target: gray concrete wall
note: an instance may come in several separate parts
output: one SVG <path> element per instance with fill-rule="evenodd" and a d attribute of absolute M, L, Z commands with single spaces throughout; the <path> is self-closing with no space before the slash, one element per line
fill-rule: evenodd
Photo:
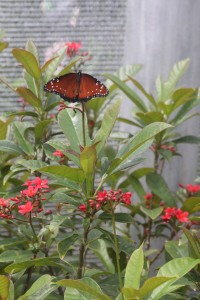
<path fill-rule="evenodd" d="M 154 82 L 156 78 L 160 73 L 165 80 L 173 64 L 188 57 L 191 59 L 190 67 L 179 85 L 184 86 L 200 87 L 200 20 L 199 16 L 200 10 L 200 0 L 128 0 L 127 4 L 125 41 L 124 64 L 140 63 L 145 66 L 136 77 L 145 87 L 148 91 L 155 92 Z M 193 181 L 197 175 L 198 161 L 198 146 L 183 145 L 178 148 L 183 156 L 182 158 L 175 158 L 166 168 L 167 181 L 172 188 L 176 189 L 178 182 L 189 183 Z M 183 134 L 190 134 L 199 135 L 200 131 L 200 119 L 196 117 L 177 129 Z M 128 117 L 130 114 L 130 105 L 122 105 L 122 115 Z M 195 111 L 200 111 L 200 108 L 196 108 Z"/>

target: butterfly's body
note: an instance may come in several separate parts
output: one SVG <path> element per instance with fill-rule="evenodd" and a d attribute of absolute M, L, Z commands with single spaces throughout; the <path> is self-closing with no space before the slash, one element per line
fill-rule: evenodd
<path fill-rule="evenodd" d="M 91 99 L 95 97 L 104 97 L 108 95 L 108 91 L 104 84 L 102 84 L 99 80 L 88 74 L 79 72 L 75 73 L 70 73 L 54 78 L 45 84 L 44 90 L 48 92 L 58 94 L 60 97 L 69 102 L 86 102 Z"/>

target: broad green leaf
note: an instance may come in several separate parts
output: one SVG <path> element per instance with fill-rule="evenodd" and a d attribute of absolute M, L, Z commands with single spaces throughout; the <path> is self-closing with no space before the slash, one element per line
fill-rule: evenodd
<path fill-rule="evenodd" d="M 177 89 L 172 96 L 172 100 L 174 101 L 173 110 L 173 111 L 179 107 L 180 106 L 189 101 L 193 100 L 196 95 L 197 90 L 196 89 L 188 88 L 179 88 L 181 89 Z"/>
<path fill-rule="evenodd" d="M 171 142 L 172 142 L 177 144 L 182 143 L 196 144 L 200 143 L 200 137 L 196 136 L 188 135 L 184 136 L 183 136 L 179 138 L 171 140 Z"/>
<path fill-rule="evenodd" d="M 56 284 L 60 286 L 74 288 L 78 290 L 79 291 L 85 292 L 92 296 L 94 300 L 111 300 L 111 298 L 105 294 L 101 293 L 95 288 L 94 288 L 80 280 L 64 279 L 63 280 L 57 281 Z"/>
<path fill-rule="evenodd" d="M 118 116 L 117 121 L 121 122 L 134 126 L 141 128 L 143 127 L 141 125 L 137 123 L 132 121 L 132 120 L 127 119 L 125 118 L 119 117 Z"/>
<path fill-rule="evenodd" d="M 83 58 L 78 56 L 76 57 L 75 57 L 71 60 L 70 61 L 70 62 L 67 66 L 63 68 L 61 72 L 59 72 L 58 76 L 59 76 L 69 73 L 74 65 Z"/>
<path fill-rule="evenodd" d="M 64 296 L 64 300 L 78 300 L 76 299 L 83 300 L 88 300 L 88 296 L 86 297 L 85 297 L 77 290 L 73 288 L 69 288 L 69 286 L 65 291 Z"/>
<path fill-rule="evenodd" d="M 29 259 L 31 259 L 32 255 L 32 252 L 27 250 L 6 250 L 0 254 L 0 262 L 18 262 L 23 261 Z"/>
<path fill-rule="evenodd" d="M 9 300 L 9 291 L 10 281 L 8 277 L 3 275 L 0 275 L 0 299 L 3 300 Z"/>
<path fill-rule="evenodd" d="M 39 57 L 38 50 L 36 46 L 33 42 L 33 41 L 29 39 L 26 44 L 26 48 L 25 50 L 33 54 L 35 57 L 39 65 Z"/>
<path fill-rule="evenodd" d="M 44 257 L 46 258 L 41 258 L 25 261 L 17 263 L 15 263 L 11 264 L 4 269 L 6 273 L 16 273 L 22 271 L 20 270 L 26 269 L 32 266 L 39 267 L 47 266 L 51 266 L 55 267 L 62 268 L 62 265 L 58 263 L 59 261 L 59 259 L 58 258 L 48 257 Z"/>
<path fill-rule="evenodd" d="M 69 166 L 49 166 L 45 167 L 42 167 L 37 170 L 43 174 L 50 176 L 50 177 L 59 178 L 59 177 L 68 179 L 76 182 L 81 184 L 82 183 L 83 183 L 85 176 L 84 178 L 84 173 L 81 169 L 68 167 Z"/>
<path fill-rule="evenodd" d="M 132 77 L 130 75 L 129 78 L 142 93 L 151 103 L 154 107 L 157 107 L 157 104 L 152 94 L 150 94 L 147 92 L 146 91 L 142 85 Z"/>
<path fill-rule="evenodd" d="M 18 161 L 17 164 L 21 165 L 27 169 L 30 170 L 31 174 L 32 173 L 40 168 L 47 166 L 48 166 L 48 164 L 40 160 L 30 160 L 22 159 Z"/>
<path fill-rule="evenodd" d="M 168 262 L 161 267 L 157 274 L 157 276 L 176 277 L 176 279 L 178 279 L 182 277 L 186 274 L 193 268 L 198 264 L 200 263 L 200 259 L 196 259 L 189 257 L 182 257 L 180 258 L 176 258 Z"/>
<path fill-rule="evenodd" d="M 70 248 L 74 246 L 73 245 L 75 242 L 79 237 L 79 235 L 74 233 L 66 234 L 66 238 L 58 242 L 57 247 L 59 255 L 61 259 L 65 259 L 64 258 Z"/>
<path fill-rule="evenodd" d="M 51 79 L 54 75 L 54 74 L 58 67 L 60 65 L 66 54 L 66 46 L 64 46 L 56 51 L 51 59 L 51 61 L 45 69 L 44 82 L 45 83 Z"/>
<path fill-rule="evenodd" d="M 79 199 L 73 198 L 66 194 L 61 192 L 57 192 L 52 196 L 51 200 L 52 202 L 61 203 L 67 203 L 73 205 L 77 207 L 84 202 L 81 200 L 83 199 Z"/>
<path fill-rule="evenodd" d="M 118 69 L 115 73 L 116 76 L 121 80 L 126 80 L 128 76 L 134 76 L 141 70 L 143 66 L 140 64 L 130 64 L 123 66 Z"/>
<path fill-rule="evenodd" d="M 23 150 L 14 143 L 14 142 L 6 140 L 0 140 L 0 151 L 6 152 L 7 153 L 16 155 L 20 155 L 24 154 Z"/>
<path fill-rule="evenodd" d="M 112 274 L 116 273 L 115 272 L 115 268 L 113 263 L 108 253 L 108 250 L 106 242 L 103 239 L 99 238 L 95 240 L 91 242 L 90 241 L 88 246 L 90 250 L 91 249 L 100 260 L 104 267 L 105 267 L 106 271 Z"/>
<path fill-rule="evenodd" d="M 183 204 L 182 209 L 184 211 L 189 211 L 187 212 L 192 213 L 200 211 L 200 197 L 189 197 L 188 199 L 187 197 Z"/>
<path fill-rule="evenodd" d="M 127 288 L 132 288 L 139 289 L 140 285 L 141 275 L 143 269 L 144 261 L 144 254 L 142 249 L 143 245 L 144 244 L 142 244 L 139 249 L 135 250 L 131 256 L 128 262 L 125 273 L 124 282 L 124 287 Z"/>
<path fill-rule="evenodd" d="M 58 122 L 63 132 L 69 141 L 70 143 L 71 149 L 79 153 L 80 153 L 80 146 L 83 146 L 83 134 L 82 117 L 82 113 L 78 110 L 75 112 L 71 109 L 68 108 L 61 111 L 58 115 Z M 86 146 L 90 146 L 91 145 L 91 141 L 89 137 L 86 113 L 85 116 L 85 128 L 86 142 Z"/>
<path fill-rule="evenodd" d="M 140 112 L 136 113 L 136 114 L 145 124 L 146 125 L 150 124 L 154 122 L 162 122 L 164 121 L 164 117 L 162 113 L 154 111 L 150 112 L 144 112 L 146 113 Z"/>
<path fill-rule="evenodd" d="M 126 213 L 116 213 L 114 214 L 115 220 L 116 222 L 125 223 L 133 223 L 134 221 L 134 220 L 131 216 L 130 214 Z M 100 219 L 104 221 L 108 220 L 112 220 L 112 215 L 104 212 L 102 213 L 97 217 Z"/>
<path fill-rule="evenodd" d="M 192 258 L 198 258 L 199 260 L 200 256 L 200 241 L 197 235 L 194 234 L 193 236 L 190 232 L 190 231 L 185 228 L 183 228 L 183 231 L 188 240 L 189 248 L 189 252 L 190 256 L 194 257 Z"/>
<path fill-rule="evenodd" d="M 25 131 L 32 126 L 30 123 L 26 122 L 15 121 L 13 124 L 13 131 L 15 138 L 15 139 L 18 144 L 23 150 L 26 154 L 33 157 L 35 153 L 31 143 L 29 142 L 25 136 Z"/>
<path fill-rule="evenodd" d="M 96 145 L 93 145 L 89 147 L 84 147 L 80 154 L 80 165 L 82 169 L 86 175 L 87 176 L 94 173 L 94 170 L 97 157 L 96 156 Z"/>
<path fill-rule="evenodd" d="M 48 126 L 49 125 L 53 122 L 52 121 L 51 119 L 47 120 L 43 120 L 38 122 L 35 127 L 35 143 L 38 144 L 42 144 L 44 139 L 44 137 L 43 137 L 46 130 Z"/>
<path fill-rule="evenodd" d="M 30 116 L 34 118 L 38 118 L 38 114 L 34 112 L 30 111 L 26 111 L 22 112 L 18 111 L 20 112 L 10 112 L 6 113 L 6 116 Z"/>
<path fill-rule="evenodd" d="M 163 102 L 171 98 L 173 94 L 176 84 L 185 72 L 189 65 L 189 59 L 184 59 L 186 60 L 183 60 L 174 65 L 170 73 L 168 81 L 164 83 L 160 77 L 157 78 L 156 82 L 156 86 L 158 98 L 158 101 L 162 101 Z"/>
<path fill-rule="evenodd" d="M 187 243 L 186 242 L 184 243 L 180 243 L 180 241 L 176 242 L 178 241 L 167 241 L 165 244 L 165 248 L 166 250 L 172 258 L 174 258 L 187 257 L 188 255 Z"/>
<path fill-rule="evenodd" d="M 153 172 L 154 170 L 153 168 L 143 167 L 141 168 L 140 168 L 132 172 L 130 175 L 135 177 L 135 178 L 139 179 L 147 175 L 148 174 Z"/>
<path fill-rule="evenodd" d="M 1 127 L 0 134 L 0 140 L 5 140 L 7 136 L 8 126 L 8 124 L 7 123 L 2 121 L 1 119 L 0 121 L 0 129 Z"/>
<path fill-rule="evenodd" d="M 0 52 L 1 52 L 8 47 L 8 43 L 3 41 L 0 41 Z"/>
<path fill-rule="evenodd" d="M 109 74 L 104 74 L 104 76 L 114 82 L 120 90 L 122 90 L 125 94 L 140 110 L 144 112 L 147 111 L 147 108 L 146 108 L 144 103 L 142 99 L 126 84 L 117 77 L 113 75 Z"/>
<path fill-rule="evenodd" d="M 32 53 L 22 49 L 16 48 L 12 50 L 12 52 L 13 56 L 21 63 L 28 73 L 32 76 L 37 80 L 39 81 L 41 77 L 41 73 L 37 60 L 33 54 Z"/>
<path fill-rule="evenodd" d="M 166 183 L 163 178 L 160 174 L 153 173 L 149 173 L 148 175 L 147 173 L 146 180 L 147 184 L 152 192 L 162 199 L 165 203 L 166 206 L 171 206 L 171 207 L 176 205 L 175 196 L 172 195 Z"/>
<path fill-rule="evenodd" d="M 111 131 L 115 123 L 119 112 L 121 101 L 116 101 L 111 104 L 106 111 L 103 117 L 101 126 L 99 130 L 97 132 L 93 141 L 93 144 L 97 144 L 96 149 L 98 155 L 102 149 L 103 149 Z"/>
<path fill-rule="evenodd" d="M 158 207 L 154 209 L 148 209 L 144 207 L 141 206 L 140 208 L 142 212 L 146 214 L 148 216 L 153 220 L 154 220 L 160 215 L 163 210 L 163 209 L 162 207 Z"/>
<path fill-rule="evenodd" d="M 40 108 L 41 110 L 42 106 L 41 101 L 30 89 L 24 87 L 20 87 L 16 89 L 16 92 L 23 98 L 31 105 L 36 108 Z"/>
<path fill-rule="evenodd" d="M 141 200 L 142 202 L 144 199 L 144 195 L 145 197 L 146 192 L 144 188 L 142 183 L 140 182 L 138 178 L 137 178 L 131 174 L 130 174 L 127 179 L 120 183 L 119 188 L 127 188 L 128 186 L 132 186 L 134 190 L 137 194 Z"/>
<path fill-rule="evenodd" d="M 53 277 L 49 275 L 43 275 L 35 281 L 25 294 L 18 298 L 18 300 L 32 300 L 30 299 L 41 300 L 46 299 L 47 296 L 53 291 L 57 289 L 57 287 L 56 286 L 51 284 L 52 282 Z"/>

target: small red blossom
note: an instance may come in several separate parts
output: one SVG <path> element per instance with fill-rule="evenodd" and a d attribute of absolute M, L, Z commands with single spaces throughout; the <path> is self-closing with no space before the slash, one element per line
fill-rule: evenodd
<path fill-rule="evenodd" d="M 36 194 L 38 190 L 38 188 L 37 187 L 29 186 L 28 185 L 28 189 L 21 191 L 21 195 L 24 195 L 28 197 L 34 197 Z"/>
<path fill-rule="evenodd" d="M 151 194 L 153 193 L 148 193 L 143 197 L 147 200 L 151 200 L 153 195 Z"/>
<path fill-rule="evenodd" d="M 32 211 L 33 209 L 33 203 L 32 205 L 31 201 L 27 201 L 26 204 L 18 206 L 18 212 L 23 215 L 24 215 Z"/>
<path fill-rule="evenodd" d="M 4 198 L 0 198 L 0 206 L 5 207 L 9 207 L 9 199 L 5 200 Z"/>
<path fill-rule="evenodd" d="M 168 208 L 164 209 L 164 215 L 161 216 L 161 217 L 165 222 L 165 223 L 170 221 L 173 217 L 173 219 L 177 219 L 180 222 L 185 223 L 189 222 L 188 215 L 190 214 L 187 212 L 183 212 L 180 208 L 176 209 L 176 207 L 166 207 Z"/>
<path fill-rule="evenodd" d="M 168 145 L 161 145 L 160 149 L 161 147 L 161 149 L 165 149 L 170 151 L 174 153 L 176 152 L 176 148 L 172 146 Z"/>
<path fill-rule="evenodd" d="M 49 188 L 48 184 L 48 180 L 46 179 L 42 180 L 40 177 L 36 177 L 33 181 L 32 179 L 32 183 L 37 187 L 35 188 L 42 189 L 47 188 L 47 189 Z"/>
<path fill-rule="evenodd" d="M 129 192 L 125 192 L 127 193 L 124 193 L 123 197 L 123 201 L 127 206 L 131 205 L 131 198 L 132 194 Z"/>
<path fill-rule="evenodd" d="M 66 156 L 61 152 L 63 151 L 57 150 L 53 153 L 53 156 L 56 156 L 62 158 Z"/>
<path fill-rule="evenodd" d="M 81 204 L 79 207 L 79 210 L 83 211 L 81 212 L 86 212 L 87 208 L 85 204 Z"/>
<path fill-rule="evenodd" d="M 186 190 L 191 193 L 193 194 L 198 192 L 200 189 L 200 185 L 196 185 L 188 184 L 186 186 Z"/>
<path fill-rule="evenodd" d="M 67 52 L 68 57 L 70 57 L 70 58 L 78 53 L 79 49 L 82 47 L 82 43 L 80 42 L 67 42 L 66 45 L 67 45 L 67 49 L 66 54 Z"/>

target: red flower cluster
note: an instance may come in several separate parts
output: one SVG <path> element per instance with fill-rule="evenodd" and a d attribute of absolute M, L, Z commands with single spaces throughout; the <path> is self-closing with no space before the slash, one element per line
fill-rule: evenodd
<path fill-rule="evenodd" d="M 43 180 L 39 177 L 37 177 L 33 180 L 28 180 L 22 185 L 27 187 L 28 188 L 24 190 L 19 193 L 21 194 L 6 200 L 3 198 L 0 199 L 0 217 L 9 219 L 13 219 L 14 218 L 13 213 L 13 211 L 16 207 L 20 214 L 25 215 L 31 212 L 35 213 L 35 214 L 40 212 L 43 211 L 42 205 L 42 201 L 46 200 L 45 196 L 44 198 L 44 193 L 47 193 L 49 188 L 48 184 L 48 180 Z"/>
<path fill-rule="evenodd" d="M 56 150 L 53 154 L 53 156 L 62 158 L 59 160 L 59 163 L 63 163 L 64 162 L 66 157 L 64 153 L 62 151 L 58 150 Z"/>
<path fill-rule="evenodd" d="M 132 194 L 129 192 L 124 193 L 120 190 L 116 191 L 110 190 L 108 193 L 105 189 L 104 191 L 99 191 L 96 197 L 95 196 L 95 200 L 90 199 L 89 202 L 89 206 L 92 210 L 96 210 L 97 211 L 101 209 L 104 209 L 106 205 L 107 206 L 110 208 L 115 209 L 115 208 L 119 203 L 123 203 L 127 205 L 127 206 L 131 205 L 131 198 Z M 87 210 L 87 208 L 86 204 L 83 204 L 79 206 L 79 209 L 84 212 L 88 211 Z"/>
<path fill-rule="evenodd" d="M 156 145 L 152 145 L 150 149 L 154 152 L 160 149 L 164 149 L 173 152 L 171 153 L 176 153 L 176 151 L 177 151 L 175 147 L 168 145 L 162 145 L 159 147 Z"/>
<path fill-rule="evenodd" d="M 81 47 L 82 47 L 82 43 L 80 42 L 67 42 L 66 45 L 67 45 L 67 49 L 66 54 L 67 52 L 68 57 L 70 57 L 70 58 L 76 55 Z"/>
<path fill-rule="evenodd" d="M 168 208 L 164 209 L 164 215 L 161 216 L 161 218 L 166 222 L 164 223 L 171 221 L 169 220 L 173 219 L 177 220 L 182 223 L 186 223 L 189 222 L 188 215 L 190 214 L 186 211 L 187 212 L 183 212 L 179 207 L 178 209 L 175 207 L 166 207 Z"/>
<path fill-rule="evenodd" d="M 185 186 L 179 183 L 180 184 L 178 184 L 180 188 L 184 189 L 190 194 L 194 194 L 198 192 L 199 190 L 200 192 L 200 185 L 197 184 L 197 185 L 188 184 Z"/>

